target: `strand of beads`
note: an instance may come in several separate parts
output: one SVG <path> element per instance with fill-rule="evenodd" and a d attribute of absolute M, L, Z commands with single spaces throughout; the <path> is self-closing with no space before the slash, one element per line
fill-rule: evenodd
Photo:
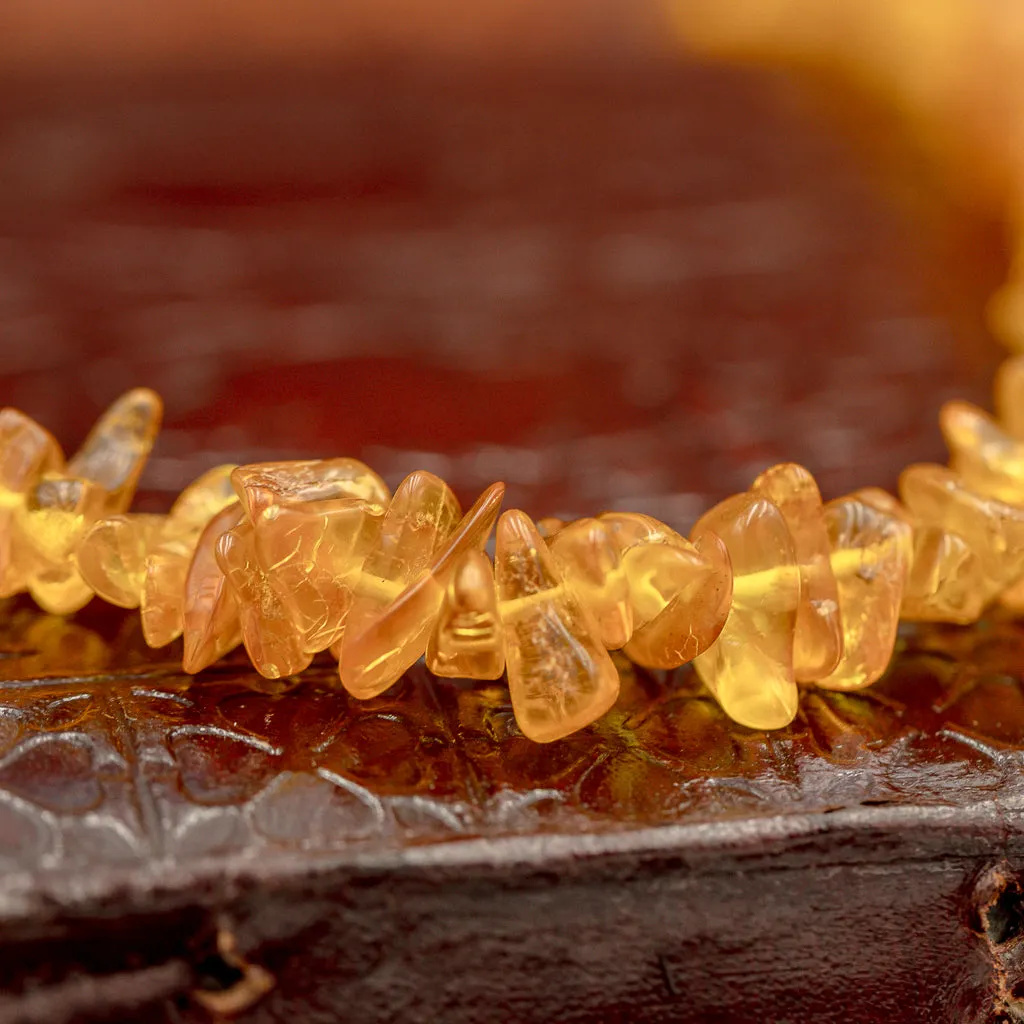
<path fill-rule="evenodd" d="M 646 514 L 610 512 L 568 523 L 500 510 L 505 485 L 491 484 L 464 515 L 451 488 L 430 472 L 413 472 L 392 493 L 370 468 L 351 458 L 215 467 L 188 486 L 165 516 L 130 513 L 128 507 L 160 422 L 160 399 L 141 388 L 117 399 L 70 461 L 48 433 L 17 410 L 0 410 L 0 597 L 27 590 L 46 611 L 68 615 L 95 595 L 124 608 L 139 607 L 146 641 L 157 648 L 183 635 L 185 672 L 197 673 L 242 643 L 259 675 L 271 680 L 300 673 L 318 652 L 330 650 L 338 661 L 339 684 L 359 699 L 381 694 L 422 656 L 436 675 L 489 681 L 506 674 L 515 715 L 524 734 L 540 743 L 559 739 L 593 722 L 615 703 L 620 681 L 611 650 L 651 669 L 671 669 L 689 663 L 731 718 L 755 729 L 783 728 L 797 713 L 799 684 L 853 691 L 873 684 L 889 666 L 900 619 L 970 623 L 996 600 L 1015 612 L 1024 606 L 1024 356 L 1005 362 L 996 381 L 997 420 L 961 401 L 944 405 L 939 420 L 951 454 L 950 466 L 912 465 L 900 477 L 900 499 L 871 487 L 823 504 L 813 476 L 797 464 L 777 465 L 702 516 L 687 539 Z M 494 564 L 485 552 L 494 532 Z"/>

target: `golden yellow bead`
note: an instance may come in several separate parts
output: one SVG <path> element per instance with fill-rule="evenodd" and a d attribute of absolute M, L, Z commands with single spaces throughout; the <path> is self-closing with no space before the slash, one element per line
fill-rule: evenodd
<path fill-rule="evenodd" d="M 565 737 L 593 722 L 613 706 L 619 692 L 619 677 L 614 664 L 596 634 L 596 627 L 576 596 L 564 585 L 555 562 L 531 519 L 519 510 L 509 510 L 500 517 L 497 528 L 495 572 L 506 659 L 506 668 L 513 710 L 522 733 L 536 742 L 549 742 Z"/>
<path fill-rule="evenodd" d="M 905 581 L 907 577 L 912 548 L 912 528 L 903 516 L 887 512 L 854 497 L 845 497 L 825 505 L 825 519 L 831 551 L 831 563 L 837 584 L 844 632 L 842 657 L 834 671 L 818 681 L 818 686 L 838 690 L 857 690 L 870 685 L 882 675 L 888 666 L 895 644 Z"/>
<path fill-rule="evenodd" d="M 344 686 L 357 697 L 371 697 L 388 689 L 423 653 L 454 569 L 467 550 L 483 550 L 497 518 L 505 488 L 501 482 L 487 488 L 453 530 L 450 512 L 459 508 L 447 486 L 430 474 L 413 474 L 409 487 L 400 484 L 383 523 L 381 546 L 367 557 L 346 626 L 338 672 Z M 381 601 L 393 585 L 407 580 L 392 601 Z M 378 556 L 386 544 L 394 554 L 391 560 Z M 428 564 L 422 567 L 422 551 L 429 545 Z M 403 517 L 416 524 L 404 529 L 398 527 Z M 389 526 L 388 518 L 401 500 L 396 517 Z"/>
<path fill-rule="evenodd" d="M 909 511 L 921 523 L 932 525 L 959 536 L 965 541 L 980 563 L 980 577 L 976 598 L 984 607 L 1024 574 L 1024 510 L 992 498 L 980 495 L 968 488 L 958 473 L 945 467 L 918 463 L 907 468 L 900 476 L 900 494 Z"/>
<path fill-rule="evenodd" d="M 206 525 L 224 509 L 238 503 L 231 482 L 231 475 L 236 466 L 231 464 L 218 466 L 204 473 L 185 488 L 172 507 L 160 539 L 147 554 L 140 598 L 140 614 L 145 641 L 152 647 L 161 647 L 178 637 L 183 632 L 186 583 L 189 566 L 201 534 Z"/>
<path fill-rule="evenodd" d="M 367 554 L 379 543 L 385 507 L 354 498 L 340 498 L 265 507 L 253 523 L 255 552 L 260 568 L 288 609 L 303 650 L 310 653 L 326 649 L 342 638 L 357 581 Z"/>
<path fill-rule="evenodd" d="M 31 568 L 31 559 L 26 555 L 24 539 L 17 530 L 18 512 L 24 508 L 26 497 L 44 473 L 55 474 L 63 471 L 64 459 L 60 447 L 49 433 L 27 416 L 15 409 L 0 409 L 0 598 L 8 597 L 26 588 Z"/>
<path fill-rule="evenodd" d="M 601 521 L 591 518 L 584 518 L 565 525 L 548 543 L 565 583 L 573 592 L 597 623 L 599 637 L 607 649 L 620 649 L 628 642 L 633 630 L 633 622 L 628 583 L 618 548 L 613 542 L 611 533 Z"/>
<path fill-rule="evenodd" d="M 105 492 L 103 514 L 119 513 L 128 509 L 142 471 L 160 427 L 163 408 L 161 398 L 154 392 L 144 387 L 129 391 L 114 401 L 94 426 L 79 450 L 67 464 L 67 475 L 91 481 Z"/>
<path fill-rule="evenodd" d="M 164 537 L 147 555 L 140 598 L 140 616 L 145 642 L 152 647 L 162 647 L 183 633 L 186 583 L 189 568 L 200 534 L 179 534 Z"/>
<path fill-rule="evenodd" d="M 653 545 L 631 549 L 647 566 L 641 574 L 639 564 L 631 574 L 632 579 L 643 578 L 646 590 L 655 593 L 665 602 L 659 612 L 634 631 L 624 653 L 635 662 L 649 668 L 672 669 L 691 661 L 710 647 L 718 638 L 728 618 L 732 604 L 733 580 L 730 559 L 723 541 L 714 533 L 708 532 L 684 547 Z"/>
<path fill-rule="evenodd" d="M 537 528 L 543 538 L 549 541 L 566 525 L 566 521 L 557 517 L 543 517 L 536 522 Z"/>
<path fill-rule="evenodd" d="M 216 557 L 216 549 L 221 537 L 241 523 L 244 517 L 242 507 L 236 502 L 217 513 L 201 532 L 186 573 L 184 589 L 183 622 L 184 651 L 183 670 L 191 674 L 197 673 L 217 660 L 241 642 L 241 628 L 238 604 Z"/>
<path fill-rule="evenodd" d="M 29 494 L 24 505 L 16 511 L 17 531 L 26 547 L 25 558 L 31 560 L 27 587 L 39 605 L 53 614 L 69 614 L 83 607 L 92 598 L 92 592 L 82 579 L 73 561 L 73 554 L 82 537 L 103 511 L 107 496 L 103 490 L 90 481 L 66 476 L 45 475 Z"/>
<path fill-rule="evenodd" d="M 994 402 L 999 421 L 1009 435 L 1019 441 L 1024 441 L 1024 355 L 1017 355 L 1004 360 L 997 371 L 994 383 Z"/>
<path fill-rule="evenodd" d="M 84 582 L 103 600 L 124 608 L 138 608 L 145 579 L 147 557 L 162 537 L 167 520 L 166 516 L 124 513 L 100 519 L 86 532 L 75 551 L 75 562 Z"/>
<path fill-rule="evenodd" d="M 831 567 L 821 496 L 813 476 L 803 467 L 790 462 L 774 466 L 757 477 L 751 490 L 768 498 L 778 507 L 791 534 L 799 568 L 801 594 L 797 614 L 794 648 L 794 671 L 797 681 L 812 682 L 829 675 L 838 665 L 843 645 L 843 633 L 836 580 Z"/>
<path fill-rule="evenodd" d="M 729 555 L 733 573 L 733 604 L 720 636 L 707 650 L 694 659 L 694 669 L 728 715 L 736 721 L 754 729 L 782 728 L 795 718 L 798 697 L 793 664 L 793 646 L 800 591 L 800 576 L 792 538 L 781 512 L 768 498 L 748 493 L 730 497 L 703 515 L 690 535 L 695 541 L 710 532 L 721 538 Z"/>
<path fill-rule="evenodd" d="M 437 676 L 483 680 L 493 680 L 501 677 L 505 664 L 503 637 L 498 611 L 495 581 L 492 565 L 486 554 L 471 548 L 454 565 L 436 621 L 427 643 L 426 666 Z"/>
<path fill-rule="evenodd" d="M 967 402 L 953 401 L 944 404 L 940 412 L 940 426 L 951 455 L 950 465 L 962 478 L 966 486 L 980 494 L 1013 504 L 1024 504 L 1024 443 L 1013 439 L 984 411 Z"/>
<path fill-rule="evenodd" d="M 246 520 L 219 536 L 215 550 L 216 558 L 237 604 L 242 640 L 254 667 L 265 678 L 275 679 L 296 674 L 306 668 L 312 659 L 312 654 L 305 652 L 288 609 L 270 580 L 257 563 L 252 524 Z"/>
<path fill-rule="evenodd" d="M 986 589 L 980 560 L 961 536 L 945 531 L 938 525 L 922 522 L 893 496 L 878 488 L 863 488 L 850 495 L 887 514 L 902 518 L 913 530 L 912 549 L 908 557 L 910 566 L 904 586 L 900 617 L 909 621 L 927 621 L 965 623 L 976 620 L 984 609 Z"/>
<path fill-rule="evenodd" d="M 669 603 L 677 590 L 689 583 L 691 566 L 700 562 L 691 543 L 662 522 L 645 514 L 625 512 L 605 512 L 598 517 L 619 554 L 627 583 L 629 604 L 634 630 L 658 616 Z"/>
<path fill-rule="evenodd" d="M 234 464 L 222 464 L 204 472 L 184 489 L 172 505 L 168 518 L 170 522 L 182 527 L 195 527 L 201 529 L 219 512 L 237 500 L 232 483 L 233 473 L 238 467 Z"/>
<path fill-rule="evenodd" d="M 382 692 L 400 677 L 405 668 L 397 668 L 408 648 L 408 639 L 392 617 L 383 615 L 409 585 L 428 572 L 432 563 L 457 525 L 460 515 L 459 503 L 445 482 L 433 474 L 417 470 L 401 482 L 384 516 L 379 543 L 366 555 L 347 617 L 339 664 L 339 675 L 344 686 L 357 697 L 366 698 Z"/>
<path fill-rule="evenodd" d="M 251 464 L 237 468 L 232 479 L 237 494 L 250 521 L 255 522 L 264 510 L 272 505 L 300 503 L 353 497 L 372 504 L 387 505 L 391 497 L 385 482 L 365 464 L 353 458 L 340 457 L 321 460 L 302 460 Z"/>

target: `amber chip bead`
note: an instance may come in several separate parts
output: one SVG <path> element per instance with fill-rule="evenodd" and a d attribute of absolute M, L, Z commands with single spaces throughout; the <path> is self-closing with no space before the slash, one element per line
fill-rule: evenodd
<path fill-rule="evenodd" d="M 563 526 L 548 542 L 567 587 L 571 589 L 597 623 L 599 637 L 607 649 L 623 648 L 632 635 L 633 621 L 628 582 L 618 548 L 605 524 L 595 518 L 584 518 Z"/>
<path fill-rule="evenodd" d="M 426 665 L 437 676 L 484 680 L 500 679 L 505 667 L 504 640 L 498 610 L 495 580 L 491 561 L 484 552 L 470 548 L 455 562 L 426 650 Z"/>
<path fill-rule="evenodd" d="M 793 660 L 794 639 L 800 595 L 800 574 L 794 544 L 783 514 L 770 499 L 748 492 L 728 498 L 703 515 L 690 534 L 695 541 L 712 532 L 723 541 L 733 569 L 733 604 L 718 639 L 694 660 L 695 671 L 731 718 L 754 729 L 779 729 L 794 720 L 798 699 Z"/>
<path fill-rule="evenodd" d="M 380 602 L 379 576 L 370 577 L 370 589 L 363 588 L 364 570 L 341 648 L 339 672 L 343 685 L 356 696 L 373 696 L 388 688 L 425 652 L 428 636 L 439 611 L 446 588 L 458 562 L 467 551 L 484 549 L 499 513 L 505 485 L 498 482 L 485 490 L 467 513 L 452 529 L 451 512 L 459 509 L 454 497 L 437 478 L 413 480 L 408 489 L 409 509 L 402 515 L 411 515 L 413 525 L 391 535 L 400 539 L 393 549 L 406 566 L 401 573 L 394 572 L 394 563 L 376 559 L 374 566 L 392 572 L 391 580 L 411 579 L 389 603 Z M 428 564 L 419 570 L 420 560 L 429 545 Z M 382 546 L 388 533 L 387 514 L 382 527 Z M 401 484 L 392 503 L 393 509 L 403 488 Z M 402 539 L 407 544 L 405 556 L 399 547 Z M 418 515 L 415 502 L 420 502 Z"/>
<path fill-rule="evenodd" d="M 978 558 L 980 565 L 980 588 L 978 592 L 982 605 L 987 605 L 1003 590 L 1024 575 L 1024 509 L 973 491 L 956 471 L 938 465 L 918 464 L 908 467 L 900 476 L 900 495 L 910 511 L 920 522 L 939 527 L 962 538 Z"/>
<path fill-rule="evenodd" d="M 798 681 L 813 682 L 828 676 L 836 667 L 843 652 L 844 638 L 836 579 L 830 561 L 830 547 L 820 493 L 813 477 L 803 466 L 788 463 L 775 466 L 758 476 L 751 490 L 770 499 L 780 510 L 792 537 L 800 575 L 800 602 L 798 606 L 793 656 L 795 677 Z"/>
<path fill-rule="evenodd" d="M 888 667 L 895 644 L 905 583 L 912 553 L 912 528 L 900 514 L 886 511 L 853 496 L 830 502 L 825 508 L 825 519 L 831 551 L 831 567 L 838 585 L 838 599 L 842 615 L 843 639 L 840 659 L 833 671 L 817 681 L 818 686 L 838 690 L 856 690 L 872 685 Z"/>
<path fill-rule="evenodd" d="M 558 566 L 532 520 L 521 510 L 508 510 L 497 522 L 495 575 L 504 639 L 507 676 L 512 704 L 519 727 L 528 738 L 545 744 L 562 738 L 595 721 L 615 703 L 620 687 L 617 669 L 597 636 L 597 625 L 561 577 Z"/>
<path fill-rule="evenodd" d="M 961 623 L 974 621 L 994 602 L 1024 614 L 1024 356 L 1006 361 L 996 379 L 997 418 L 965 402 L 949 402 L 939 414 L 952 465 L 911 465 L 901 475 L 899 497 L 869 487 L 824 504 L 810 471 L 789 462 L 758 475 L 749 492 L 728 498 L 701 516 L 688 538 L 648 515 L 617 510 L 573 521 L 550 517 L 535 523 L 521 510 L 500 514 L 505 484 L 488 486 L 465 514 L 447 483 L 425 470 L 409 474 L 392 495 L 383 480 L 360 460 L 345 457 L 215 467 L 186 487 L 167 515 L 134 514 L 128 508 L 160 423 L 160 399 L 144 388 L 115 400 L 68 463 L 52 436 L 17 410 L 0 410 L 0 597 L 27 590 L 49 613 L 73 614 L 95 595 L 124 608 L 139 607 L 146 642 L 159 647 L 182 635 L 185 671 L 198 673 L 242 642 L 256 671 L 249 685 L 278 692 L 291 684 L 261 684 L 300 673 L 319 651 L 330 650 L 338 662 L 338 684 L 359 700 L 375 697 L 396 682 L 421 656 L 436 675 L 473 681 L 507 677 L 513 712 L 523 734 L 536 742 L 555 742 L 594 722 L 616 702 L 623 656 L 649 669 L 670 670 L 692 661 L 697 675 L 731 718 L 752 729 L 778 729 L 797 715 L 798 682 L 848 692 L 878 681 L 891 661 L 900 619 Z M 486 553 L 496 525 L 494 562 Z"/>

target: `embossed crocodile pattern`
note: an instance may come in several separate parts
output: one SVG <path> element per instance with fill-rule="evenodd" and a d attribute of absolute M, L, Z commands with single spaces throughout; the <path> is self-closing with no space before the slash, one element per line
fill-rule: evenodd
<path fill-rule="evenodd" d="M 134 615 L 88 609 L 75 622 L 49 618 L 15 602 L 0 626 L 0 871 L 13 878 L 167 862 L 178 865 L 225 854 L 264 859 L 296 850 L 378 849 L 527 832 L 578 833 L 768 813 L 803 813 L 866 803 L 967 804 L 995 796 L 1008 802 L 1024 792 L 1020 770 L 1024 749 L 1024 628 L 1004 620 L 965 630 L 922 629 L 907 635 L 887 679 L 864 693 L 808 692 L 793 727 L 771 734 L 752 732 L 727 720 L 688 670 L 659 679 L 622 663 L 623 695 L 613 712 L 590 729 L 543 748 L 518 733 L 502 683 L 466 687 L 433 678 L 419 665 L 382 697 L 360 703 L 329 685 L 335 674 L 326 659 L 292 689 L 262 680 L 235 656 L 190 681 L 175 667 L 175 649 L 152 653 L 143 644 Z"/>

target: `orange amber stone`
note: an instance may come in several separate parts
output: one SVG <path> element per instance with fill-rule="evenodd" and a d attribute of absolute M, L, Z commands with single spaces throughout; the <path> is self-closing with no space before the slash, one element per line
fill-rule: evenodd
<path fill-rule="evenodd" d="M 598 517 L 619 553 L 628 588 L 630 611 L 635 630 L 661 613 L 674 596 L 674 588 L 685 585 L 688 580 L 687 566 L 695 560 L 694 548 L 689 542 L 665 524 L 643 513 L 605 512 Z"/>
<path fill-rule="evenodd" d="M 408 639 L 401 627 L 383 614 L 410 584 L 426 572 L 459 521 L 460 508 L 457 500 L 446 483 L 432 473 L 416 471 L 404 479 L 397 489 L 382 522 L 380 542 L 368 554 L 356 583 L 356 589 L 346 623 L 339 664 L 341 683 L 355 696 L 363 698 L 377 695 L 390 686 L 409 665 L 395 673 L 395 665 L 404 659 L 401 655 L 408 650 Z M 415 663 L 418 653 L 408 664 Z"/>
<path fill-rule="evenodd" d="M 502 630 L 498 612 L 494 574 L 490 561 L 484 552 L 473 549 L 465 552 L 454 565 L 434 627 L 427 644 L 426 665 L 437 676 L 484 680 L 493 680 L 501 677 L 505 664 Z"/>
<path fill-rule="evenodd" d="M 563 584 L 556 563 L 531 519 L 518 509 L 503 513 L 497 527 L 495 570 L 500 615 L 503 627 L 507 674 L 512 704 L 519 727 L 528 738 L 541 743 L 558 740 L 588 725 L 611 708 L 619 693 L 619 677 L 614 664 L 596 634 L 596 626 L 576 596 Z"/>
<path fill-rule="evenodd" d="M 201 475 L 184 490 L 172 507 L 159 542 L 147 554 L 144 577 L 140 598 L 140 611 L 144 637 L 151 647 L 161 647 L 178 637 L 183 632 L 186 579 L 190 563 L 201 533 L 209 521 L 226 507 L 238 504 L 231 483 L 231 474 L 236 467 L 232 464 L 217 466 Z"/>
<path fill-rule="evenodd" d="M 159 430 L 162 417 L 162 401 L 156 393 L 146 388 L 136 388 L 117 398 L 96 423 L 80 449 L 67 464 L 67 475 L 88 480 L 99 486 L 106 494 L 103 511 L 108 514 L 126 511 L 134 494 L 138 480 Z"/>
<path fill-rule="evenodd" d="M 629 586 L 617 546 L 613 542 L 611 533 L 601 521 L 591 518 L 584 518 L 565 525 L 549 542 L 549 548 L 558 565 L 564 582 L 575 594 L 596 622 L 601 641 L 607 649 L 622 649 L 632 634 L 633 624 L 632 611 L 629 601 Z"/>
<path fill-rule="evenodd" d="M 661 611 L 638 628 L 625 648 L 626 655 L 635 662 L 648 668 L 671 669 L 687 663 L 709 648 L 718 638 L 730 614 L 733 592 L 733 579 L 730 558 L 723 541 L 714 533 L 706 532 L 692 545 L 684 541 L 686 546 L 650 545 L 645 551 L 658 553 L 659 559 L 644 576 L 646 588 L 658 594 L 665 603 Z"/>
<path fill-rule="evenodd" d="M 296 674 L 308 666 L 313 654 L 305 652 L 289 611 L 256 559 L 252 525 L 246 520 L 219 536 L 216 546 L 216 558 L 238 605 L 242 640 L 255 669 L 266 678 L 275 679 Z"/>
<path fill-rule="evenodd" d="M 1011 437 L 984 411 L 967 402 L 952 401 L 944 404 L 940 412 L 940 426 L 951 455 L 950 466 L 960 474 L 967 486 L 980 494 L 996 498 L 1012 504 L 1024 504 L 1024 443 Z"/>
<path fill-rule="evenodd" d="M 907 468 L 900 476 L 900 494 L 910 511 L 920 522 L 937 526 L 962 538 L 978 558 L 981 577 L 976 597 L 983 607 L 1024 575 L 1024 509 L 976 493 L 967 486 L 957 472 L 938 465 L 918 464 Z"/>
<path fill-rule="evenodd" d="M 426 501 L 418 529 L 423 532 L 425 523 L 437 522 L 435 538 L 410 536 L 409 530 L 389 531 L 389 508 L 382 530 L 382 548 L 395 538 L 392 549 L 397 562 L 378 559 L 373 552 L 366 560 L 342 643 L 339 673 L 344 686 L 357 697 L 375 696 L 391 686 L 425 651 L 428 636 L 442 604 L 444 593 L 457 564 L 468 550 L 483 550 L 498 515 L 506 486 L 499 481 L 485 490 L 453 531 L 449 523 L 450 510 L 459 508 L 447 486 L 430 474 L 421 474 L 425 479 L 414 481 L 402 499 L 411 503 L 401 515 L 413 515 L 416 503 Z M 421 563 L 417 547 L 426 549 L 428 541 L 432 548 L 429 565 L 410 574 L 411 580 L 390 603 L 382 603 L 379 598 L 388 592 L 383 584 L 402 579 L 409 566 Z M 392 502 L 392 510 L 403 494 L 404 481 Z M 373 575 L 367 580 L 367 569 L 373 562 Z M 396 574 L 397 563 L 407 567 Z"/>
<path fill-rule="evenodd" d="M 768 498 L 748 493 L 730 497 L 703 515 L 690 534 L 696 540 L 711 532 L 721 538 L 729 554 L 733 572 L 733 604 L 718 640 L 694 660 L 694 669 L 728 715 L 741 724 L 757 729 L 782 728 L 795 718 L 798 699 L 793 662 L 794 637 L 800 594 L 800 577 L 793 541 L 781 511 Z"/>
<path fill-rule="evenodd" d="M 1001 364 L 995 376 L 994 387 L 995 408 L 1000 422 L 1009 435 L 1017 440 L 1024 441 L 1024 355 L 1018 355 L 1007 359 Z"/>
<path fill-rule="evenodd" d="M 803 467 L 791 462 L 772 466 L 754 481 L 752 491 L 770 499 L 780 509 L 792 537 L 800 573 L 801 595 L 797 615 L 794 650 L 794 670 L 797 681 L 809 682 L 821 679 L 834 670 L 842 653 L 843 635 L 837 585 L 829 560 L 829 548 L 820 493 L 813 476 Z"/>
<path fill-rule="evenodd" d="M 910 621 L 930 621 L 960 623 L 975 621 L 983 611 L 985 586 L 980 561 L 963 538 L 936 525 L 921 522 L 893 496 L 878 488 L 863 488 L 849 496 L 861 501 L 884 513 L 902 518 L 913 530 L 912 550 L 909 556 L 910 566 L 904 585 L 900 617 Z"/>
<path fill-rule="evenodd" d="M 169 523 L 182 528 L 202 529 L 214 516 L 237 500 L 232 483 L 233 473 L 238 467 L 234 464 L 222 464 L 204 472 L 184 489 L 173 504 L 168 517 Z"/>
<path fill-rule="evenodd" d="M 829 503 L 825 508 L 825 518 L 831 550 L 832 567 L 837 581 L 844 633 L 842 657 L 834 671 L 818 681 L 818 686 L 838 690 L 857 690 L 870 685 L 884 673 L 890 661 L 895 643 L 905 582 L 912 548 L 912 528 L 903 516 L 886 512 L 855 497 L 847 497 Z"/>
<path fill-rule="evenodd" d="M 340 498 L 265 507 L 253 523 L 256 558 L 260 568 L 288 610 L 303 650 L 311 653 L 326 649 L 341 639 L 357 581 L 367 555 L 379 541 L 385 506 L 353 498 Z"/>
<path fill-rule="evenodd" d="M 237 646 L 241 640 L 241 626 L 237 602 L 216 557 L 216 549 L 221 537 L 241 523 L 244 517 L 241 506 L 235 501 L 215 515 L 201 532 L 186 575 L 184 591 L 183 624 L 184 647 L 183 670 L 191 674 L 197 673 Z"/>
<path fill-rule="evenodd" d="M 251 464 L 238 467 L 233 476 L 235 490 L 250 520 L 255 522 L 264 510 L 272 505 L 300 503 L 343 498 L 356 498 L 372 504 L 387 505 L 391 496 L 385 482 L 365 464 L 353 458 L 340 457 L 326 460 L 302 460 Z"/>
<path fill-rule="evenodd" d="M 139 606 L 146 573 L 146 558 L 162 537 L 167 520 L 167 516 L 131 514 L 127 513 L 99 519 L 84 535 L 75 552 L 75 562 L 84 582 L 105 601 L 124 608 L 134 608 Z"/>
<path fill-rule="evenodd" d="M 29 417 L 11 407 L 0 410 L 0 598 L 8 597 L 25 589 L 31 567 L 24 551 L 24 540 L 16 530 L 17 512 L 25 507 L 26 496 L 44 473 L 58 473 L 63 469 L 64 459 L 60 447 L 50 434 Z"/>
<path fill-rule="evenodd" d="M 54 614 L 69 614 L 83 607 L 92 598 L 92 591 L 83 581 L 73 561 L 73 554 L 81 538 L 103 509 L 106 497 L 101 488 L 89 481 L 72 477 L 45 475 L 28 496 L 24 506 L 18 510 L 16 519 L 19 533 L 26 543 L 26 558 L 33 560 L 28 583 L 29 591 L 40 606 Z"/>
<path fill-rule="evenodd" d="M 559 517 L 544 517 L 536 521 L 536 526 L 542 537 L 548 540 L 552 539 L 567 523 Z"/>
<path fill-rule="evenodd" d="M 88 601 L 93 593 L 79 573 L 72 556 L 83 535 L 98 517 L 126 511 L 159 427 L 162 405 L 158 396 L 147 389 L 135 389 L 118 398 L 96 423 L 79 452 L 70 460 L 63 474 L 46 474 L 28 498 L 18 522 L 18 530 L 31 547 L 37 564 L 29 572 L 28 589 L 39 604 L 50 612 L 65 614 L 75 611 Z"/>

